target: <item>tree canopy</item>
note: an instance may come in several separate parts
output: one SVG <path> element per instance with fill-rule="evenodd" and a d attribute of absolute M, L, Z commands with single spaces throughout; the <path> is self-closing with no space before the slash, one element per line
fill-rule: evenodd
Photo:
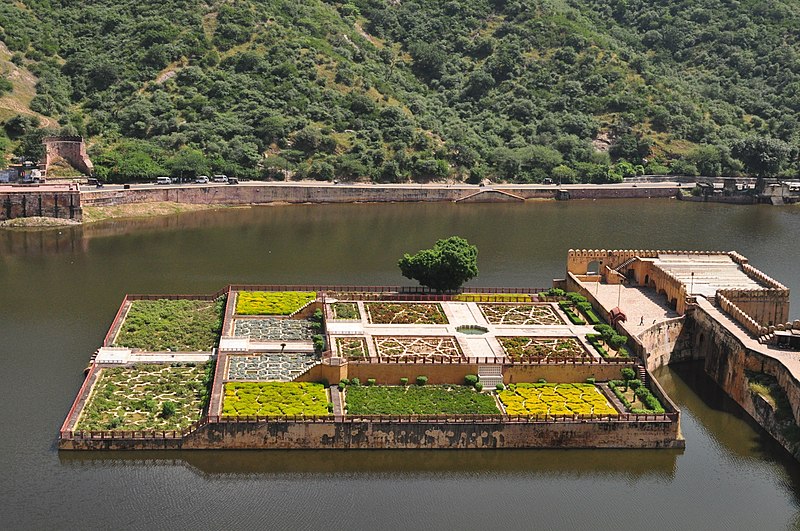
<path fill-rule="evenodd" d="M 398 265 L 404 277 L 417 280 L 422 285 L 438 291 L 450 291 L 459 289 L 464 283 L 478 275 L 477 260 L 477 247 L 468 243 L 466 239 L 456 236 L 451 237 L 437 241 L 433 248 L 421 250 L 413 255 L 406 254 L 399 260 Z"/>

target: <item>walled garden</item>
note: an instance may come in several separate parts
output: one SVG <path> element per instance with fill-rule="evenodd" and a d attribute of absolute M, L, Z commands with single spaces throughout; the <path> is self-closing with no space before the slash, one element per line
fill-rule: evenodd
<path fill-rule="evenodd" d="M 368 357 L 368 353 L 366 341 L 364 337 L 336 337 L 336 344 L 339 356 L 347 358 L 363 358 Z"/>
<path fill-rule="evenodd" d="M 575 415 L 615 416 L 619 414 L 594 384 L 557 384 L 539 383 L 531 384 L 512 384 L 506 389 L 498 392 L 499 397 L 509 415 L 527 416 L 526 415 L 543 417 L 548 416 Z"/>
<path fill-rule="evenodd" d="M 518 336 L 516 337 L 501 337 L 497 338 L 509 358 L 515 362 L 527 362 L 537 360 L 589 359 L 592 358 L 578 340 L 570 337 L 560 338 L 534 337 Z"/>
<path fill-rule="evenodd" d="M 418 386 L 358 386 L 348 385 L 345 391 L 347 413 L 351 415 L 425 415 L 448 414 L 500 414 L 492 395 L 479 393 L 472 387 L 456 385 Z"/>
<path fill-rule="evenodd" d="M 235 313 L 241 315 L 290 315 L 317 299 L 317 292 L 285 291 L 243 291 L 237 293 Z"/>
<path fill-rule="evenodd" d="M 374 340 L 379 359 L 388 360 L 419 361 L 423 360 L 434 361 L 442 361 L 449 358 L 460 359 L 465 358 L 455 338 L 451 336 L 375 336 Z"/>
<path fill-rule="evenodd" d="M 614 380 L 608 382 L 608 386 L 629 412 L 635 414 L 664 414 L 665 410 L 659 399 L 634 376 L 627 380 Z"/>
<path fill-rule="evenodd" d="M 241 337 L 248 337 L 256 341 L 310 341 L 314 335 L 318 333 L 318 325 L 311 320 L 307 319 L 256 318 L 234 319 L 234 336 Z"/>
<path fill-rule="evenodd" d="M 356 320 L 361 318 L 357 303 L 353 302 L 338 302 L 331 304 L 332 315 L 333 314 L 333 319 Z"/>
<path fill-rule="evenodd" d="M 222 411 L 222 416 L 325 416 L 329 414 L 329 401 L 325 387 L 318 383 L 294 382 L 264 382 L 260 383 L 240 382 L 226 382 L 224 388 L 224 397 Z"/>
<path fill-rule="evenodd" d="M 206 404 L 211 374 L 211 365 L 141 365 L 128 367 L 103 368 L 95 384 L 90 397 L 82 412 L 75 429 L 90 431 L 108 430 L 129 431 L 152 430 L 181 430 L 199 419 Z"/>
<path fill-rule="evenodd" d="M 367 312 L 370 323 L 377 324 L 416 324 L 420 325 L 431 324 L 448 324 L 448 321 L 440 304 L 432 303 L 405 303 L 383 302 L 376 302 L 374 303 L 366 303 L 365 308 Z"/>
<path fill-rule="evenodd" d="M 154 352 L 163 351 L 210 351 L 219 341 L 226 298 L 222 297 L 216 301 L 186 300 L 134 300 L 125 317 L 113 346 L 126 347 Z"/>
<path fill-rule="evenodd" d="M 562 325 L 564 322 L 550 305 L 546 304 L 478 304 L 479 307 L 484 316 L 490 324 L 497 325 Z"/>
<path fill-rule="evenodd" d="M 290 381 L 318 363 L 318 358 L 315 354 L 284 352 L 277 352 L 258 355 L 229 355 L 228 360 L 227 380 L 278 381 Z"/>

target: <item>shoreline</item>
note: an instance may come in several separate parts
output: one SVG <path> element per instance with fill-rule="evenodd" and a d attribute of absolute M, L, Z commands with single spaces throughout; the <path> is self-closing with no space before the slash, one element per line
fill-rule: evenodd
<path fill-rule="evenodd" d="M 164 186 L 152 185 L 135 185 L 126 189 L 119 185 L 110 185 L 100 189 L 78 190 L 72 185 L 47 185 L 27 187 L 0 187 L 0 201 L 4 207 L 0 213 L 0 220 L 51 218 L 64 220 L 68 223 L 27 222 L 21 221 L 0 224 L 0 228 L 42 227 L 89 223 L 111 219 L 146 218 L 209 209 L 259 205 L 430 202 L 471 203 L 520 203 L 544 201 L 569 200 L 674 198 L 682 192 L 681 183 L 667 183 L 645 186 L 633 184 L 593 185 L 548 185 L 390 184 L 337 183 L 300 181 L 296 182 L 259 182 L 231 185 L 221 184 Z"/>

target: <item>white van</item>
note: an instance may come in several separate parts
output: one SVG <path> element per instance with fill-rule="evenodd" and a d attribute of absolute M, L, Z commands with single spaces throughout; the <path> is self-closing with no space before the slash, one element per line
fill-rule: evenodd
<path fill-rule="evenodd" d="M 158 177 L 155 184 L 160 185 L 167 185 L 172 184 L 172 179 L 168 177 Z"/>
<path fill-rule="evenodd" d="M 225 175 L 217 174 L 219 175 L 213 175 L 213 182 L 218 183 L 227 183 L 229 178 Z"/>

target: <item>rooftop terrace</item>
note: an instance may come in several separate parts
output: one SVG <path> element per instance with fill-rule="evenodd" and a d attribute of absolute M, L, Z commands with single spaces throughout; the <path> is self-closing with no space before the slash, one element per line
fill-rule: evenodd
<path fill-rule="evenodd" d="M 727 254 L 707 254 L 697 255 L 664 253 L 659 255 L 653 262 L 655 266 L 673 275 L 686 286 L 691 293 L 711 297 L 713 297 L 719 289 L 757 289 L 767 287 L 746 274 L 743 270 L 741 265 L 737 263 Z"/>

